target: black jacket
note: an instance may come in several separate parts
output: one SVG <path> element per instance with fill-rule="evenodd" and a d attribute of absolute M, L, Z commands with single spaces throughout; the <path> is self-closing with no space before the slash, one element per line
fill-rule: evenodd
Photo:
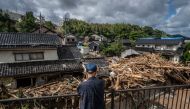
<path fill-rule="evenodd" d="M 102 80 L 100 80 L 95 77 L 92 77 L 87 80 L 88 81 L 83 82 L 78 86 L 77 90 L 81 98 L 80 101 L 80 109 L 104 109 L 104 81 Z"/>

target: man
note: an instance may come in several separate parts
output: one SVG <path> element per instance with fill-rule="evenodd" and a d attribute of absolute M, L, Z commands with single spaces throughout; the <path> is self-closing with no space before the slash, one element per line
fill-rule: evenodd
<path fill-rule="evenodd" d="M 80 101 L 80 109 L 104 109 L 104 84 L 103 80 L 100 80 L 95 77 L 96 76 L 97 68 L 96 64 L 90 63 L 85 65 L 84 64 L 84 69 L 86 76 L 86 80 L 79 85 L 77 89 L 78 92 L 81 98 Z"/>

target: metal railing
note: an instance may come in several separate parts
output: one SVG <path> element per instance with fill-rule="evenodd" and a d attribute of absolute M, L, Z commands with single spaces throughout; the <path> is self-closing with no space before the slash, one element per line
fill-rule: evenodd
<path fill-rule="evenodd" d="M 116 91 L 112 92 L 114 93 L 112 97 L 113 97 L 114 100 L 112 100 L 111 107 L 109 108 L 114 109 L 190 109 L 190 85 L 176 85 L 174 86 L 169 86 L 155 87 L 136 89 L 131 89 Z"/>
<path fill-rule="evenodd" d="M 79 98 L 78 94 L 67 94 L 69 95 L 57 96 L 48 96 L 38 97 L 26 98 L 12 99 L 0 100 L 0 109 L 78 109 L 79 107 Z"/>
<path fill-rule="evenodd" d="M 105 102 L 105 109 L 190 109 L 190 85 L 177 85 L 173 86 L 170 86 L 154 87 L 135 89 L 120 90 L 116 91 L 112 90 L 112 91 L 105 92 L 104 98 Z M 55 96 L 36 97 L 30 98 L 9 99 L 0 100 L 0 109 L 79 109 L 79 101 L 80 97 L 76 94 L 69 94 L 71 95 Z"/>

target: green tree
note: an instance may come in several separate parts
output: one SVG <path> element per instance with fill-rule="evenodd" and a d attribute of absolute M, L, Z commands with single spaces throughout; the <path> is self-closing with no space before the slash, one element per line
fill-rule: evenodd
<path fill-rule="evenodd" d="M 110 44 L 110 45 L 102 47 L 101 45 L 102 52 L 104 55 L 109 56 L 119 56 L 123 50 L 124 49 L 121 43 L 117 42 L 114 42 Z"/>
<path fill-rule="evenodd" d="M 0 11 L 0 32 L 16 32 L 15 26 L 15 22 L 9 18 L 9 15 L 1 10 Z"/>
<path fill-rule="evenodd" d="M 37 26 L 36 21 L 35 23 L 36 19 L 33 15 L 33 12 L 26 12 L 26 14 L 22 19 L 21 21 L 16 23 L 17 30 L 20 32 L 30 32 L 34 30 Z"/>
<path fill-rule="evenodd" d="M 138 38 L 145 37 L 147 35 L 142 31 L 131 31 L 128 38 L 131 40 L 136 40 Z"/>
<path fill-rule="evenodd" d="M 182 57 L 184 61 L 190 61 L 190 43 L 189 43 L 185 45 L 185 48 L 184 53 Z"/>
<path fill-rule="evenodd" d="M 50 29 L 52 30 L 55 29 L 55 28 L 52 22 L 50 21 L 45 21 L 44 27 L 45 26 Z"/>
<path fill-rule="evenodd" d="M 154 34 L 154 31 L 152 27 L 146 26 L 145 27 L 144 25 L 143 30 L 146 34 L 147 36 L 151 36 L 151 38 Z"/>

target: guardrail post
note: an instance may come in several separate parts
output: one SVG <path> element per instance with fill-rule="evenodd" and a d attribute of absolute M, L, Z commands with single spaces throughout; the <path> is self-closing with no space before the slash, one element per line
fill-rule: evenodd
<path fill-rule="evenodd" d="M 113 88 L 111 91 L 111 109 L 114 109 L 114 102 L 115 90 Z"/>

